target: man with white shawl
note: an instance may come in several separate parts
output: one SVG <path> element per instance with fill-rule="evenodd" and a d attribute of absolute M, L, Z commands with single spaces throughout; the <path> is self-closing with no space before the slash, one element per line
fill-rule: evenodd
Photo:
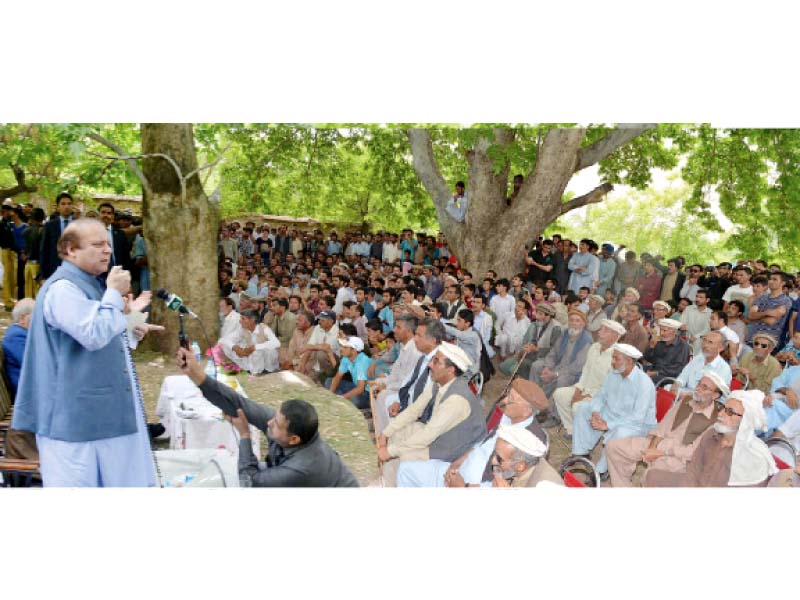
<path fill-rule="evenodd" d="M 724 408 L 720 411 L 713 428 L 706 432 L 687 466 L 687 471 L 683 475 L 651 468 L 645 475 L 645 486 L 650 487 L 760 487 L 765 485 L 770 477 L 778 471 L 768 446 L 755 434 L 766 429 L 767 419 L 763 406 L 764 394 L 758 390 L 736 390 L 730 394 Z"/>

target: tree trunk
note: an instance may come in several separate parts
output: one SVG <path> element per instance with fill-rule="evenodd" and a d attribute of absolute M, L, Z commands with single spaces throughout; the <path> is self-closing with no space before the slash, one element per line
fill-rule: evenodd
<path fill-rule="evenodd" d="M 180 297 L 202 319 L 211 343 L 215 343 L 219 333 L 218 311 L 219 289 L 217 274 L 217 243 L 219 220 L 218 208 L 208 200 L 203 190 L 199 176 L 195 174 L 185 181 L 185 190 L 181 185 L 182 178 L 197 168 L 192 124 L 142 124 L 142 154 L 163 154 L 171 158 L 175 164 L 162 157 L 151 157 L 143 161 L 142 170 L 147 182 L 143 200 L 143 222 L 153 290 L 164 288 Z M 178 348 L 178 316 L 167 310 L 163 302 L 154 298 L 152 309 L 152 322 L 164 325 L 168 330 L 154 338 L 160 351 L 171 354 Z M 196 340 L 204 350 L 206 345 L 200 326 L 192 319 L 186 318 L 186 334 L 192 340 Z"/>
<path fill-rule="evenodd" d="M 601 201 L 613 187 L 607 182 L 586 194 L 564 203 L 563 196 L 567 185 L 575 172 L 600 161 L 654 125 L 634 125 L 618 128 L 599 141 L 583 149 L 581 145 L 586 133 L 584 128 L 553 129 L 548 132 L 539 151 L 536 166 L 527 175 L 512 207 L 505 206 L 509 172 L 508 163 L 498 170 L 488 152 L 491 146 L 508 146 L 514 142 L 515 130 L 499 128 L 494 130 L 494 140 L 480 138 L 469 153 L 468 209 L 463 223 L 458 223 L 444 209 L 453 192 L 441 174 L 435 159 L 429 132 L 423 129 L 410 129 L 408 133 L 415 172 L 434 201 L 440 226 L 446 237 L 450 248 L 463 266 L 480 280 L 490 268 L 502 276 L 509 277 L 525 270 L 526 248 L 559 216 L 576 208 Z"/>

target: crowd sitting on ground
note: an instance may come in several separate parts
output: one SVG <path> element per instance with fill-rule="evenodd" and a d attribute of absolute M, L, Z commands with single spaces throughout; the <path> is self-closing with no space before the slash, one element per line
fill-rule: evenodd
<path fill-rule="evenodd" d="M 799 302 L 793 275 L 762 260 L 726 262 L 710 267 L 644 254 L 585 239 L 576 244 L 559 236 L 537 240 L 525 257 L 526 269 L 507 278 L 493 271 L 474 275 L 459 265 L 443 237 L 412 231 L 366 233 L 306 232 L 236 220 L 222 225 L 219 242 L 221 347 L 231 362 L 250 371 L 246 358 L 262 354 L 253 367 L 266 373 L 266 364 L 299 371 L 372 415 L 386 485 L 532 485 L 550 478 L 529 475 L 546 463 L 547 430 L 571 443 L 574 456 L 588 456 L 599 442 L 603 448 L 596 469 L 615 486 L 629 485 L 640 461 L 648 467 L 641 479 L 645 485 L 764 485 L 777 471 L 763 440 L 773 436 L 800 443 L 800 331 L 794 332 Z M 515 381 L 499 405 L 504 410 L 502 429 L 534 422 L 542 430 L 541 447 L 528 438 L 524 450 L 477 423 L 486 410 L 470 381 L 491 376 L 495 366 Z M 664 380 L 677 399 L 664 417 L 656 421 L 656 386 Z M 525 478 L 512 474 L 517 467 L 495 466 L 508 442 Z M 516 421 L 506 410 L 518 403 L 526 404 L 531 412 Z M 514 392 L 523 381 L 537 392 Z"/>
<path fill-rule="evenodd" d="M 224 366 L 257 376 L 280 370 L 297 370 L 371 415 L 386 486 L 514 487 L 563 482 L 546 458 L 552 434 L 570 442 L 573 455 L 587 457 L 600 445 L 599 474 L 613 486 L 632 485 L 638 464 L 648 467 L 640 481 L 649 486 L 800 485 L 797 474 L 779 472 L 764 440 L 776 437 L 800 445 L 800 331 L 795 322 L 800 305 L 793 275 L 760 259 L 708 266 L 643 254 L 584 238 L 577 244 L 558 235 L 536 240 L 525 256 L 526 270 L 501 278 L 495 270 L 474 274 L 461 267 L 443 237 L 405 229 L 402 233 L 308 232 L 235 221 L 222 224 L 218 244 L 221 336 L 211 353 Z M 512 379 L 497 405 L 503 417 L 488 430 L 479 384 L 494 375 L 495 367 Z M 39 255 L 44 264 L 49 230 L 71 219 L 65 196 L 58 196 L 58 214 L 43 226 Z M 114 236 L 140 235 L 108 205 L 99 215 Z M 666 382 L 676 399 L 665 415 L 656 416 L 656 387 Z M 137 256 L 131 245 L 120 245 L 118 264 L 130 264 Z M 467 198 L 461 185 L 453 199 L 453 210 L 466 209 Z M 23 329 L 30 307 L 22 305 L 14 316 Z M 2 226 L 16 236 L 11 217 Z"/>

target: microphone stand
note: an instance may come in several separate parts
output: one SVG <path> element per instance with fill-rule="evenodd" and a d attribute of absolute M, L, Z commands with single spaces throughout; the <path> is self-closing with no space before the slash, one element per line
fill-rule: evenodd
<path fill-rule="evenodd" d="M 179 342 L 180 346 L 188 350 L 192 349 L 191 348 L 186 335 L 184 327 L 184 315 L 180 312 L 178 313 L 179 321 Z"/>

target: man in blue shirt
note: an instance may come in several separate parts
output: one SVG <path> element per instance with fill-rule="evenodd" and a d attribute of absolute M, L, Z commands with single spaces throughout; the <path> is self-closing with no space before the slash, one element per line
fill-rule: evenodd
<path fill-rule="evenodd" d="M 326 386 L 330 391 L 350 400 L 359 409 L 369 408 L 370 404 L 369 397 L 368 370 L 373 361 L 363 353 L 364 343 L 360 338 L 354 336 L 338 340 L 342 358 L 337 372 L 333 378 L 326 381 Z M 343 381 L 344 373 L 349 373 L 353 381 Z"/>
<path fill-rule="evenodd" d="M 4 367 L 11 385 L 12 403 L 16 393 L 20 371 L 24 354 L 31 317 L 34 307 L 34 301 L 28 297 L 17 302 L 12 312 L 14 323 L 8 329 L 2 341 L 2 347 L 4 355 Z"/>

